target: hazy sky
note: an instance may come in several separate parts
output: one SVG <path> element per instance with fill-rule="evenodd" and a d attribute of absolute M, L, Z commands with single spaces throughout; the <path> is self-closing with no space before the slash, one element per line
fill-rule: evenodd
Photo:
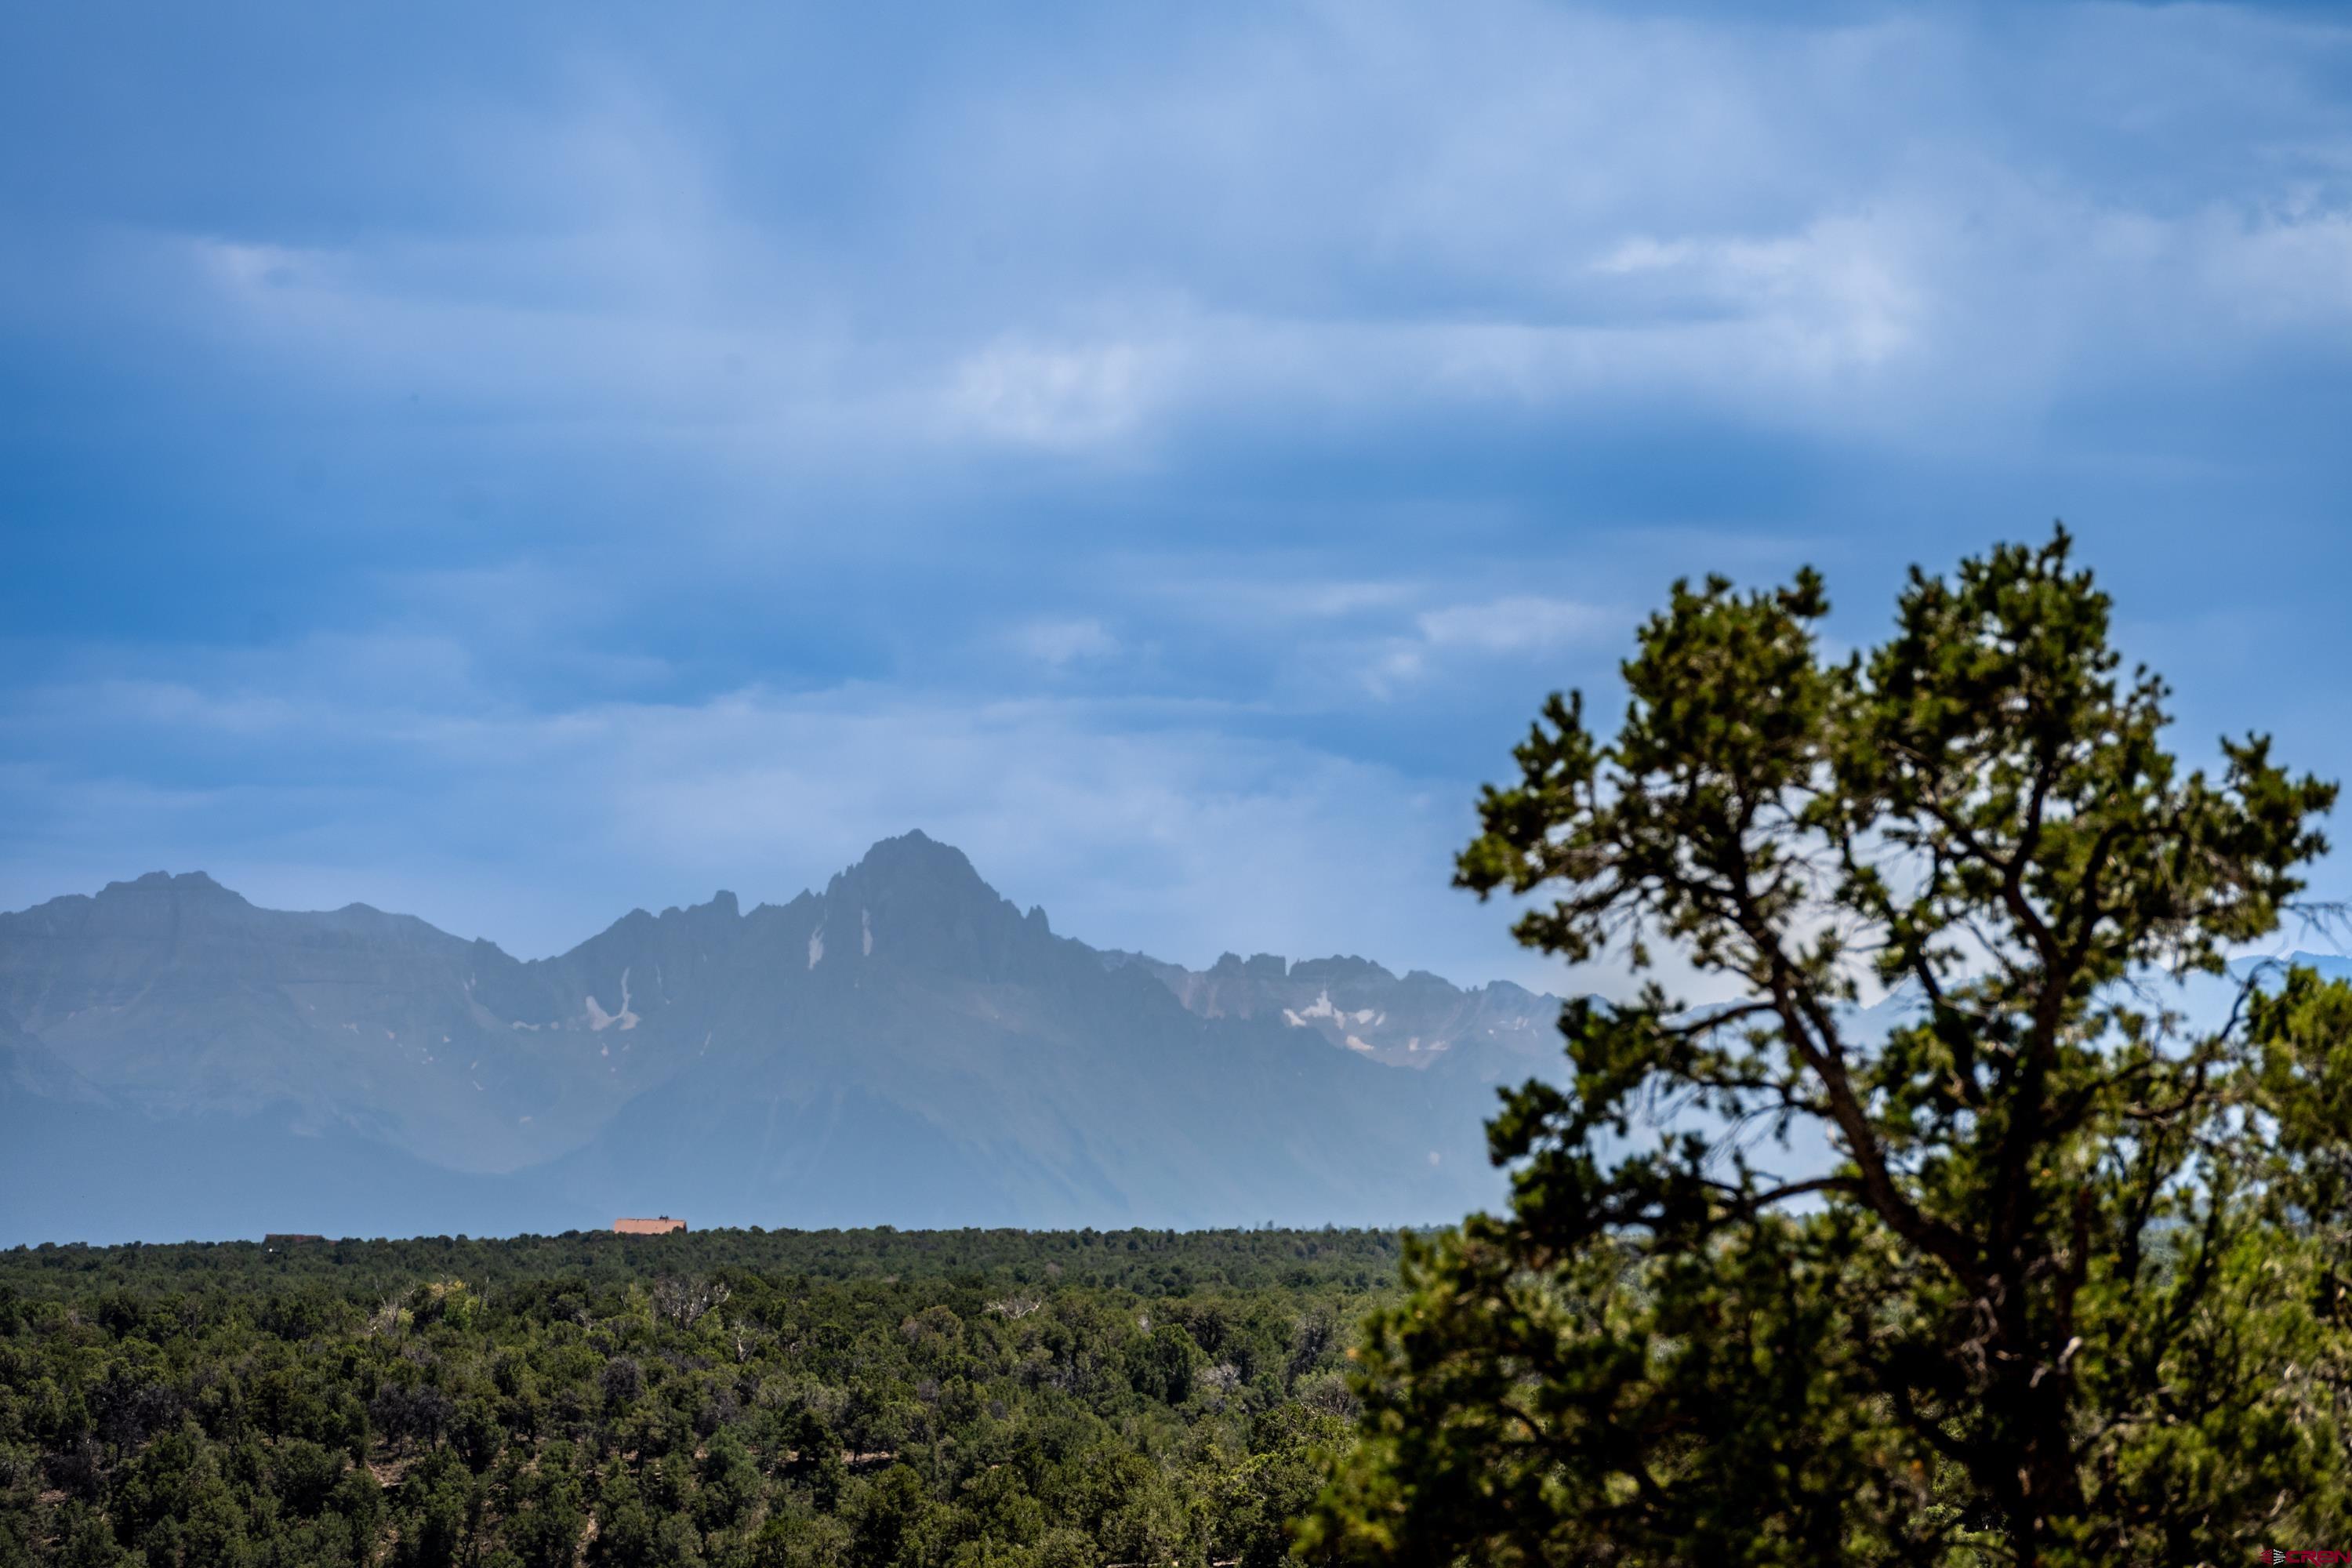
<path fill-rule="evenodd" d="M 2273 729 L 2287 760 L 2351 776 L 2352 29 L 2329 8 L 1808 5 L 1767 26 L 1697 5 L 665 6 L 562 3 L 536 6 L 16 5 L 0 21 L 0 907 L 158 869 L 204 868 L 265 904 L 377 903 L 534 955 L 572 944 L 634 905 L 788 899 L 887 834 L 922 826 L 1066 932 L 1201 964 L 1230 946 L 1550 981 L 1446 875 L 1475 793 L 1552 687 L 1609 688 L 1633 624 L 1685 572 L 1770 582 L 1807 561 L 1827 573 L 1843 639 L 1874 637 L 1903 570 L 2068 521 L 2119 601 L 2124 644 L 2172 678 L 2191 752 L 2225 727 Z"/>

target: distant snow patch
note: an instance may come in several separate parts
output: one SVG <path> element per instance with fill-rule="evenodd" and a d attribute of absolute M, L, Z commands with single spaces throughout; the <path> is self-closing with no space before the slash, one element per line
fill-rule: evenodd
<path fill-rule="evenodd" d="M 861 919 L 863 951 L 864 955 L 870 956 L 873 951 L 873 936 L 870 921 L 870 911 L 861 909 Z"/>
<path fill-rule="evenodd" d="M 617 1013 L 606 1014 L 593 994 L 584 999 L 592 1031 L 600 1033 L 608 1027 L 616 1026 L 625 1030 L 634 1028 L 641 1021 L 632 1009 L 629 982 L 629 969 L 625 968 L 621 980 L 621 1006 Z"/>
<path fill-rule="evenodd" d="M 1319 993 L 1317 1001 L 1302 1010 L 1283 1009 L 1283 1015 L 1286 1023 L 1294 1026 L 1309 1026 L 1308 1020 L 1320 1018 L 1339 1022 L 1345 1016 L 1331 1004 L 1327 989 Z"/>
<path fill-rule="evenodd" d="M 813 971 L 823 956 L 824 950 L 824 928 L 821 924 L 812 934 L 808 942 L 808 968 Z"/>

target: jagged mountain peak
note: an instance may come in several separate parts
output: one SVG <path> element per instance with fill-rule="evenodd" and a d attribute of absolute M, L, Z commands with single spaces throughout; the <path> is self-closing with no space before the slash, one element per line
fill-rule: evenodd
<path fill-rule="evenodd" d="M 223 886 L 205 871 L 200 869 L 176 874 L 162 870 L 150 871 L 130 880 L 109 882 L 97 896 L 101 900 L 151 899 L 159 895 L 178 899 L 196 899 L 247 903 L 242 896 Z"/>
<path fill-rule="evenodd" d="M 691 929 L 732 928 L 745 918 L 736 893 L 726 889 L 718 889 L 705 902 L 664 907 L 657 916 L 643 909 L 634 910 L 607 931 L 638 921 L 652 928 L 666 929 L 681 927 Z"/>
<path fill-rule="evenodd" d="M 734 893 L 720 889 L 706 903 L 665 909 L 658 917 L 636 909 L 558 958 L 530 967 L 558 971 L 567 1006 L 583 1005 L 575 993 L 593 984 L 598 1006 L 608 1011 L 625 976 L 642 1011 L 677 999 L 677 984 L 708 965 L 741 961 L 820 984 L 851 983 L 859 971 L 877 963 L 996 979 L 1055 962 L 1060 944 L 1042 907 L 1023 911 L 987 883 L 962 852 L 918 830 L 878 841 L 858 861 L 831 877 L 821 892 L 803 891 L 785 903 L 762 903 L 746 912 Z M 643 989 L 649 973 L 664 977 L 653 990 Z"/>
<path fill-rule="evenodd" d="M 642 907 L 634 909 L 561 957 L 560 962 L 646 942 L 672 942 L 684 933 L 692 938 L 731 941 L 745 918 L 735 893 L 720 889 L 706 902 L 684 906 L 667 906 L 657 915 Z"/>
<path fill-rule="evenodd" d="M 1332 1045 L 1395 1066 L 1428 1067 L 1465 1047 L 1496 1059 L 1531 1062 L 1546 1059 L 1555 1049 L 1552 1025 L 1559 1000 L 1506 984 L 1464 989 L 1425 970 L 1411 970 L 1401 978 L 1384 966 L 1357 955 L 1338 955 L 1287 963 L 1279 955 L 1262 952 L 1245 960 L 1229 951 L 1206 971 L 1194 972 L 1138 953 L 1105 952 L 1100 960 L 1111 968 L 1140 967 L 1168 987 L 1187 1009 L 1205 1018 L 1275 1019 L 1294 1029 L 1311 1030 Z"/>
<path fill-rule="evenodd" d="M 929 837 L 919 828 L 876 842 L 856 863 L 835 875 L 828 883 L 828 895 L 847 888 L 860 892 L 925 896 L 983 896 L 993 902 L 999 899 L 961 850 Z"/>
<path fill-rule="evenodd" d="M 827 954 L 995 977 L 1034 965 L 1055 942 L 1042 907 L 1024 912 L 984 880 L 963 852 L 917 830 L 876 843 L 859 861 L 831 879 L 820 900 L 816 925 L 808 936 L 811 969 Z"/>
<path fill-rule="evenodd" d="M 1328 958 L 1301 961 L 1291 969 L 1290 979 L 1318 984 L 1395 984 L 1399 977 L 1381 964 L 1356 955 L 1335 955 Z"/>

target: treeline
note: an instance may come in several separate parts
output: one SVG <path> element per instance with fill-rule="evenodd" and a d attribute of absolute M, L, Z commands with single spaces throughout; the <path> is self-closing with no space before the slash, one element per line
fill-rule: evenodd
<path fill-rule="evenodd" d="M 18 1249 L 0 1255 L 0 1563 L 296 1565 L 838 1564 L 951 1568 L 1278 1562 L 1321 1474 L 1318 1453 L 1348 1442 L 1353 1402 L 1342 1373 L 1356 1322 L 1393 1290 L 1398 1239 L 1368 1232 L 902 1233 L 885 1231 L 322 1242 Z"/>
<path fill-rule="evenodd" d="M 1154 1294 L 1180 1294 L 1202 1287 L 1374 1289 L 1394 1280 L 1401 1255 L 1397 1232 L 1350 1229 L 1180 1231 L 898 1230 L 883 1228 L 811 1231 L 746 1229 L 674 1232 L 662 1237 L 628 1237 L 603 1231 L 520 1237 L 301 1240 L 273 1247 L 258 1241 L 115 1246 L 46 1245 L 0 1250 L 0 1288 L 26 1294 L 105 1289 L 273 1291 L 308 1281 L 355 1298 L 454 1275 L 481 1290 L 533 1279 L 569 1278 L 601 1286 L 666 1273 L 736 1268 L 765 1275 L 840 1279 L 862 1276 L 983 1275 L 1021 1284 L 1045 1279 Z"/>

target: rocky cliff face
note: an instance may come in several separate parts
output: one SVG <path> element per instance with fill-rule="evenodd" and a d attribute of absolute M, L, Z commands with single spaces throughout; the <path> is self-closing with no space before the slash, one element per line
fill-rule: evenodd
<path fill-rule="evenodd" d="M 1401 976 L 1361 957 L 1335 957 L 1289 963 L 1278 955 L 1259 954 L 1245 960 L 1228 952 L 1208 970 L 1196 972 L 1133 953 L 1110 953 L 1106 962 L 1133 965 L 1160 980 L 1188 1010 L 1206 1018 L 1277 1019 L 1289 1027 L 1309 1030 L 1328 1043 L 1395 1067 L 1428 1068 L 1454 1052 L 1465 1052 L 1490 1063 L 1518 1061 L 1530 1065 L 1557 1057 L 1559 999 L 1504 982 L 1464 989 L 1423 970 Z"/>

